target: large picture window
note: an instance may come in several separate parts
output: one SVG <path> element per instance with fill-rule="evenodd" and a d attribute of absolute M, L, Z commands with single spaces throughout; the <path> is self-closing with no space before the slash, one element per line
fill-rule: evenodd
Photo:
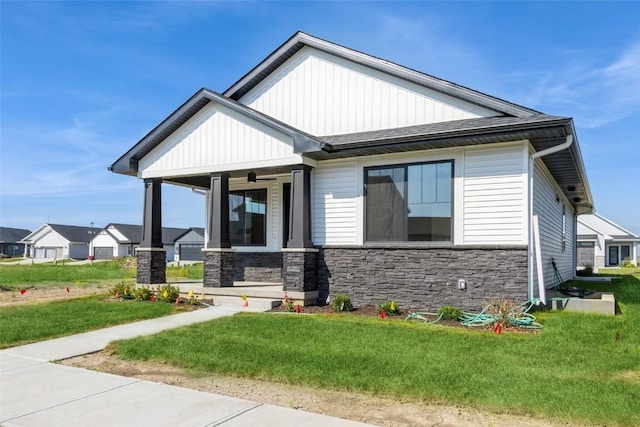
<path fill-rule="evenodd" d="M 267 189 L 259 189 L 257 190 L 235 191 L 229 192 L 229 220 L 231 244 L 237 246 L 266 246 L 266 211 Z"/>
<path fill-rule="evenodd" d="M 365 168 L 366 221 L 366 241 L 452 241 L 452 187 L 453 161 L 415 164 Z"/>

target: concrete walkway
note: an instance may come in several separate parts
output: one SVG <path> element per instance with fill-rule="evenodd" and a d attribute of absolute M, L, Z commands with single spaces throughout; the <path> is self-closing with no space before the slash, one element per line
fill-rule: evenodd
<path fill-rule="evenodd" d="M 7 349 L 0 351 L 0 426 L 222 426 L 226 427 L 291 425 L 312 427 L 329 426 L 366 426 L 367 424 L 281 407 L 120 376 L 50 363 L 50 361 L 68 358 L 102 350 L 111 341 L 156 333 L 161 331 L 231 315 L 240 310 L 216 307 L 179 314 Z"/>

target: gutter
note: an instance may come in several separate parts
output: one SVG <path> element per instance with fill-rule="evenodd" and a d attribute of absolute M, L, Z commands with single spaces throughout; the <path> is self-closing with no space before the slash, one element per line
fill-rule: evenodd
<path fill-rule="evenodd" d="M 528 201 L 528 232 L 529 238 L 528 243 L 528 268 L 529 298 L 533 298 L 534 292 L 534 273 L 533 264 L 534 258 L 533 243 L 534 239 L 533 230 L 533 193 L 535 169 L 535 160 L 542 157 L 562 151 L 569 148 L 573 142 L 573 135 L 567 135 L 564 143 L 560 144 L 532 154 L 529 158 L 528 168 L 529 178 Z M 539 275 L 538 279 L 539 287 L 542 279 Z"/>

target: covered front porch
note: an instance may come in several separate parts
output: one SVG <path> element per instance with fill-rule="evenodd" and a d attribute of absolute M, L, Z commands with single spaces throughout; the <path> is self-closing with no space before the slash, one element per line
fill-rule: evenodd
<path fill-rule="evenodd" d="M 203 245 L 204 274 L 202 286 L 207 291 L 217 288 L 234 288 L 234 282 L 256 282 L 281 283 L 282 291 L 308 293 L 299 299 L 310 303 L 317 292 L 317 251 L 311 240 L 311 172 L 317 162 L 304 154 L 323 150 L 323 143 L 311 136 L 235 101 L 203 88 L 121 157 L 109 168 L 114 172 L 135 176 L 144 180 L 144 201 L 143 234 L 140 247 L 136 250 L 138 267 L 137 282 L 141 284 L 157 284 L 166 282 L 165 271 L 166 259 L 162 244 L 162 184 L 173 184 L 190 188 L 204 195 L 206 214 L 205 235 Z"/>
<path fill-rule="evenodd" d="M 219 301 L 225 298 L 237 298 L 242 295 L 255 299 L 281 301 L 285 292 L 300 305 L 316 304 L 318 299 L 317 260 L 318 252 L 311 241 L 310 179 L 312 167 L 304 163 L 265 170 L 259 169 L 219 172 L 198 176 L 144 179 L 144 212 L 142 245 L 136 250 L 138 261 L 137 283 L 148 285 L 165 283 L 166 256 L 161 244 L 162 214 L 162 183 L 186 185 L 203 193 L 206 210 L 203 281 L 199 284 L 181 283 L 180 287 L 199 295 Z"/>

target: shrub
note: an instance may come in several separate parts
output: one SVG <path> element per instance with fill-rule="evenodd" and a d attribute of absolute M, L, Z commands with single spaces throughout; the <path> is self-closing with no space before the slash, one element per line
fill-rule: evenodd
<path fill-rule="evenodd" d="M 378 306 L 378 312 L 381 313 L 384 311 L 386 315 L 392 315 L 399 314 L 400 310 L 399 305 L 392 300 L 383 303 Z"/>
<path fill-rule="evenodd" d="M 587 265 L 581 270 L 577 270 L 576 273 L 577 276 L 587 277 L 591 277 L 593 274 L 593 268 L 591 265 Z"/>
<path fill-rule="evenodd" d="M 626 258 L 622 261 L 621 266 L 621 267 L 626 268 L 631 268 L 635 267 L 634 265 L 629 258 Z"/>
<path fill-rule="evenodd" d="M 141 286 L 143 287 L 139 287 L 134 290 L 134 295 L 136 299 L 142 301 L 146 301 L 150 300 L 152 295 L 154 294 L 154 290 L 146 286 Z"/>
<path fill-rule="evenodd" d="M 168 284 L 163 284 L 158 287 L 157 292 L 157 296 L 160 301 L 174 303 L 179 296 L 179 288 Z"/>
<path fill-rule="evenodd" d="M 114 295 L 119 295 L 119 297 L 129 299 L 134 298 L 135 285 L 131 284 L 121 281 L 113 287 L 109 289 L 109 292 Z"/>
<path fill-rule="evenodd" d="M 348 296 L 343 294 L 339 294 L 333 298 L 332 303 L 331 302 L 333 308 L 335 312 L 349 311 L 353 310 L 353 306 L 351 300 Z"/>
<path fill-rule="evenodd" d="M 285 291 L 282 301 L 283 306 L 286 311 L 291 312 L 295 312 L 294 301 Z"/>
<path fill-rule="evenodd" d="M 496 322 L 506 325 L 510 323 L 509 319 L 513 317 L 517 318 L 521 316 L 522 314 L 518 304 L 511 300 L 506 298 L 502 298 L 491 303 L 487 310 L 488 313 L 496 317 Z"/>
<path fill-rule="evenodd" d="M 463 314 L 462 310 L 458 307 L 453 306 L 449 305 L 445 305 L 439 309 L 438 314 L 442 315 L 442 319 L 447 320 L 459 320 Z"/>

